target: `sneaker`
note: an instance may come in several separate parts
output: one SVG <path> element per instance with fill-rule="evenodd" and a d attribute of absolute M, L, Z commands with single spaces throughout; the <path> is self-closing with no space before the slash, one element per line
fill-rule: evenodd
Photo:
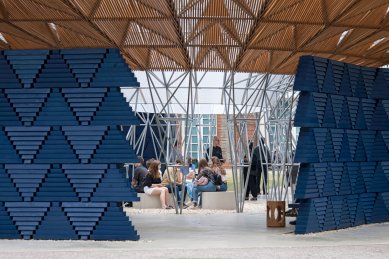
<path fill-rule="evenodd" d="M 190 206 L 188 204 L 184 203 L 183 204 L 183 209 L 186 209 Z"/>
<path fill-rule="evenodd" d="M 257 201 L 257 197 L 253 197 L 249 200 L 253 201 Z"/>
<path fill-rule="evenodd" d="M 249 197 L 245 197 L 245 200 L 249 200 Z"/>
<path fill-rule="evenodd" d="M 291 209 L 285 212 L 285 217 L 296 217 L 297 215 L 297 210 L 294 208 Z"/>
<path fill-rule="evenodd" d="M 193 204 L 188 207 L 190 209 L 198 209 L 198 207 L 196 203 L 192 203 Z"/>

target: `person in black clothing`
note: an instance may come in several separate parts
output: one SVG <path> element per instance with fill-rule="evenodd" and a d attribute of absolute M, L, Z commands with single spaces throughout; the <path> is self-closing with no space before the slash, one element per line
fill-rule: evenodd
<path fill-rule="evenodd" d="M 143 157 L 139 156 L 138 157 L 138 163 L 135 164 L 134 177 L 133 175 L 132 184 L 133 188 L 135 189 L 137 193 L 144 193 L 144 188 L 143 183 L 148 171 L 146 167 L 144 167 L 144 161 Z"/>
<path fill-rule="evenodd" d="M 254 163 L 254 157 L 252 157 L 252 160 L 250 168 L 250 172 L 248 181 L 248 185 L 246 191 L 245 199 L 248 200 L 250 192 L 252 196 L 251 200 L 257 200 L 257 198 L 259 190 L 259 185 L 257 185 L 257 170 L 256 166 L 257 166 L 256 160 Z M 244 171 L 244 178 L 246 182 L 247 173 L 249 168 L 245 166 Z M 251 142 L 250 141 L 249 147 L 250 155 L 252 155 L 253 156 L 252 151 L 253 147 L 253 143 Z M 248 160 L 246 155 L 243 162 L 248 163 Z"/>
<path fill-rule="evenodd" d="M 168 188 L 164 187 L 161 183 L 160 162 L 159 160 L 154 160 L 150 163 L 149 172 L 145 177 L 144 186 L 144 192 L 149 195 L 158 196 L 159 196 L 161 203 L 163 209 L 171 209 L 172 207 L 173 206 L 168 206 L 169 194 Z"/>
<path fill-rule="evenodd" d="M 257 179 L 258 192 L 260 195 L 261 191 L 262 188 L 262 194 L 267 194 L 267 165 L 263 164 L 271 161 L 270 154 L 269 150 L 265 144 L 265 142 L 264 138 L 260 138 L 260 145 L 255 148 L 253 152 L 252 167 L 254 163 L 255 164 Z M 264 176 L 262 187 L 261 184 L 262 172 Z"/>
<path fill-rule="evenodd" d="M 220 148 L 220 140 L 218 136 L 214 136 L 213 141 L 212 151 L 212 155 L 208 155 L 210 154 L 210 152 L 209 148 L 207 148 L 207 152 L 206 157 L 207 161 L 209 161 L 209 157 L 217 157 L 223 164 L 224 162 L 221 146 Z"/>

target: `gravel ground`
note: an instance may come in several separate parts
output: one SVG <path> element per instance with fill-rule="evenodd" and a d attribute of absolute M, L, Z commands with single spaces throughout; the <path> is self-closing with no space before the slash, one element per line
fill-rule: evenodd
<path fill-rule="evenodd" d="M 292 226 L 288 225 L 284 228 L 266 228 L 265 211 L 265 202 L 261 199 L 257 201 L 248 201 L 245 205 L 244 213 L 237 213 L 233 210 L 226 211 L 218 210 L 183 210 L 183 215 L 176 215 L 174 210 L 151 209 L 143 210 L 125 208 L 126 212 L 131 219 L 141 237 L 139 241 L 114 242 L 110 241 L 74 241 L 0 240 L 0 259 L 7 258 L 35 259 L 40 258 L 53 258 L 58 259 L 67 258 L 108 258 L 205 258 L 315 258 L 389 258 L 389 223 L 367 225 L 341 230 L 305 235 L 294 235 Z M 212 223 L 207 225 L 203 223 L 208 220 Z"/>

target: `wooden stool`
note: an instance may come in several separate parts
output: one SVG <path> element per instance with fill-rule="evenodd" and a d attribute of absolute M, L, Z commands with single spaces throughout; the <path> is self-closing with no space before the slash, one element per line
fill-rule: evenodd
<path fill-rule="evenodd" d="M 267 227 L 285 227 L 285 201 L 267 201 Z"/>

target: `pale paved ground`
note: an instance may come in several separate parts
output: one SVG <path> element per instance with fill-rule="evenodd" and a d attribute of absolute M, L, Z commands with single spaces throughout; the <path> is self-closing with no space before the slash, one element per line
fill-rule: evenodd
<path fill-rule="evenodd" d="M 293 227 L 288 224 L 285 228 L 275 229 L 266 228 L 265 224 L 264 201 L 248 202 L 244 213 L 237 213 L 233 211 L 184 211 L 184 215 L 176 215 L 173 210 L 151 210 L 145 211 L 126 209 L 127 213 L 132 219 L 141 237 L 141 241 L 131 242 L 59 241 L 34 241 L 12 240 L 0 240 L 0 258 L 54 258 L 58 259 L 65 258 L 389 258 L 389 223 L 369 225 L 343 230 L 299 236 L 292 234 Z"/>

